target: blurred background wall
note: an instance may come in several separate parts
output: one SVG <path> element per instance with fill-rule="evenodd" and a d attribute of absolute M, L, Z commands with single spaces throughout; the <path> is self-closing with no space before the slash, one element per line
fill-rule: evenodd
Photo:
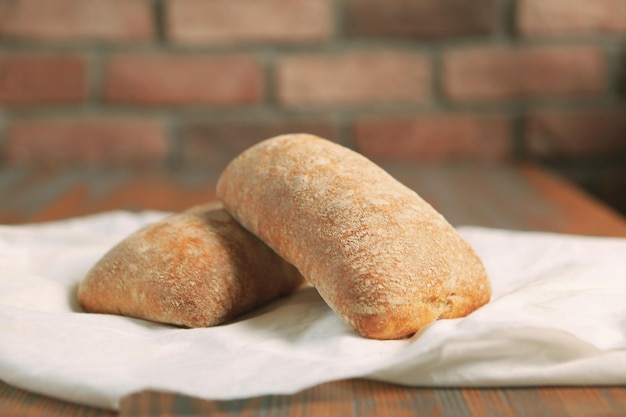
<path fill-rule="evenodd" d="M 258 141 L 280 133 L 304 131 L 317 134 L 356 149 L 370 158 L 431 163 L 532 161 L 552 167 L 626 214 L 626 0 L 0 0 L 0 166 L 32 165 L 52 167 L 142 165 L 193 166 L 220 171 L 239 151 Z"/>

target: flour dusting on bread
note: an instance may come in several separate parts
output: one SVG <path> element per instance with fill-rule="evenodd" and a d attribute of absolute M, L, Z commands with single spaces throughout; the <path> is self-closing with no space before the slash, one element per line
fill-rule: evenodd
<path fill-rule="evenodd" d="M 233 217 L 272 248 L 287 261 L 295 265 L 341 318 L 363 336 L 380 339 L 395 339 L 409 336 L 438 318 L 462 317 L 489 301 L 491 291 L 490 284 L 481 261 L 470 246 L 439 213 L 413 191 L 400 183 L 378 166 L 361 155 L 337 144 L 311 135 L 299 134 L 275 137 L 262 142 L 245 151 L 229 164 L 218 181 L 217 194 Z"/>

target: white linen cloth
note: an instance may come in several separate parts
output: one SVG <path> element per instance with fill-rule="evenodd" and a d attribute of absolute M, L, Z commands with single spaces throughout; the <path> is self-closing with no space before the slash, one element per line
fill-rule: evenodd
<path fill-rule="evenodd" d="M 408 340 L 380 341 L 359 338 L 329 309 L 313 288 L 305 288 L 225 325 L 202 329 L 185 329 L 119 316 L 82 313 L 74 292 L 88 269 L 113 245 L 143 225 L 165 216 L 159 212 L 110 212 L 97 215 L 36 225 L 0 226 L 0 379 L 15 386 L 74 402 L 115 409 L 123 396 L 146 388 L 214 399 L 232 399 L 268 394 L 289 394 L 326 381 L 355 377 L 361 377 L 417 386 L 482 386 L 626 384 L 626 239 L 587 237 L 464 227 L 458 229 L 476 250 L 486 266 L 493 285 L 493 301 L 465 318 L 437 321 Z"/>

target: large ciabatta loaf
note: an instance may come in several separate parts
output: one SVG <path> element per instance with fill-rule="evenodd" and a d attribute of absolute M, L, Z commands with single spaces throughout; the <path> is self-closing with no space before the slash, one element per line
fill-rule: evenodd
<path fill-rule="evenodd" d="M 255 234 L 286 260 L 296 266 L 302 274 L 319 292 L 333 310 L 358 333 L 368 338 L 391 339 L 408 337 L 438 318 L 454 318 L 466 315 L 487 302 L 491 293 L 490 285 L 482 263 L 470 246 L 442 216 L 416 194 L 369 160 L 355 152 L 326 140 L 306 134 L 280 136 L 266 140 L 246 150 L 229 164 L 218 180 L 217 194 L 227 209 L 242 225 Z"/>
<path fill-rule="evenodd" d="M 240 226 L 223 208 L 219 202 L 192 208 L 147 226 L 131 235 L 115 246 L 90 270 L 78 289 L 78 301 L 86 312 L 118 314 L 188 327 L 203 327 L 217 325 L 297 288 L 303 281 L 297 269 L 285 262 L 260 240 Z"/>

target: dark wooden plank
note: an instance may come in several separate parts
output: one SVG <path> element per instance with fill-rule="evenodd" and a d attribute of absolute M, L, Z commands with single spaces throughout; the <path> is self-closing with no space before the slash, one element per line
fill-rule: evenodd
<path fill-rule="evenodd" d="M 606 236 L 626 237 L 626 221 L 618 212 L 595 199 L 580 189 L 573 186 L 565 180 L 553 174 L 548 174 L 544 171 L 534 166 L 524 166 L 521 171 L 530 186 L 539 193 L 541 199 L 550 203 L 552 211 L 543 218 L 529 219 L 529 225 L 538 230 L 548 230 L 556 232 Z"/>
<path fill-rule="evenodd" d="M 100 409 L 93 407 L 79 405 L 45 396 L 35 394 L 10 386 L 0 380 L 0 416 L 5 417 L 27 417 L 31 416 L 60 417 L 65 417 L 69 416 L 78 417 L 117 417 L 118 413 L 113 411 Z"/>
<path fill-rule="evenodd" d="M 499 417 L 516 416 L 524 417 L 553 416 L 583 417 L 594 416 L 623 416 L 626 411 L 626 389 L 615 387 L 547 387 L 535 388 L 525 387 L 523 388 L 498 388 L 466 389 L 462 390 L 465 401 L 474 416 L 495 416 Z M 606 400 L 612 395 L 617 395 L 623 402 Z"/>
<path fill-rule="evenodd" d="M 408 388 L 396 385 L 368 380 L 357 379 L 331 382 L 308 389 L 292 395 L 275 395 L 228 401 L 208 401 L 168 393 L 142 392 L 125 398 L 121 405 L 120 417 L 133 417 L 168 414 L 153 414 L 155 404 L 173 415 L 188 416 L 206 415 L 217 416 L 295 416 L 302 417 L 355 416 L 363 417 L 386 416 L 402 417 L 423 416 L 453 415 L 461 417 L 473 415 L 468 407 L 464 398 L 462 389 L 444 388 Z"/>

